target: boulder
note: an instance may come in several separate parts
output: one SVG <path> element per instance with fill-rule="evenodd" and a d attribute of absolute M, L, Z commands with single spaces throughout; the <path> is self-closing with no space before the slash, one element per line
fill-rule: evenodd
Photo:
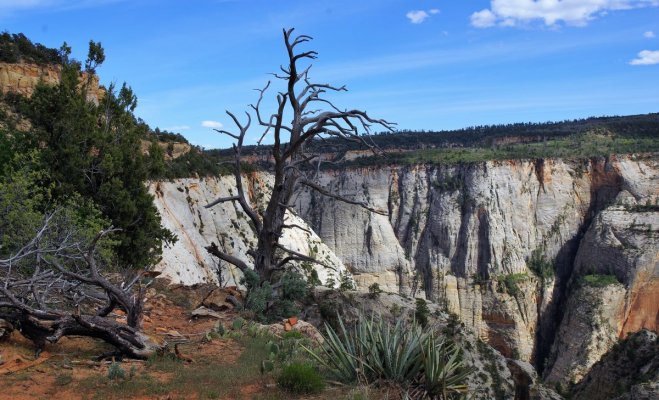
<path fill-rule="evenodd" d="M 213 310 L 203 306 L 201 306 L 191 312 L 191 316 L 194 318 L 214 318 L 218 319 L 222 318 L 221 314 Z"/>

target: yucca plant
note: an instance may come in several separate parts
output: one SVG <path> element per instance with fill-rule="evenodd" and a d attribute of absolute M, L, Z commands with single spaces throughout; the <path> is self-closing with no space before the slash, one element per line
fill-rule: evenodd
<path fill-rule="evenodd" d="M 363 357 L 362 346 L 363 341 L 357 339 L 358 334 L 356 329 L 347 330 L 340 315 L 338 319 L 339 327 L 338 333 L 330 326 L 326 322 L 325 327 L 325 341 L 318 351 L 302 347 L 337 379 L 343 382 L 349 383 L 357 380 L 358 374 L 366 368 L 370 370 L 370 366 L 365 365 Z"/>
<path fill-rule="evenodd" d="M 341 317 L 338 317 L 338 332 L 326 324 L 325 343 L 316 351 L 305 348 L 315 359 L 337 379 L 348 383 L 360 380 L 367 384 L 382 380 L 396 383 L 403 388 L 411 389 L 414 397 L 426 397 L 438 399 L 447 399 L 466 392 L 466 380 L 471 371 L 465 367 L 462 353 L 458 347 L 435 336 L 429 328 L 422 328 L 419 324 L 400 322 L 392 325 L 378 316 L 367 317 L 360 315 L 355 325 L 347 329 Z"/>
<path fill-rule="evenodd" d="M 467 392 L 467 388 L 466 381 L 472 370 L 465 367 L 461 349 L 457 347 L 454 343 L 449 343 L 443 338 L 437 338 L 431 334 L 423 347 L 422 355 L 423 365 L 423 372 L 421 380 L 421 384 L 426 392 L 428 397 L 436 399 L 450 399 Z"/>
<path fill-rule="evenodd" d="M 420 372 L 422 365 L 419 361 L 421 353 L 422 344 L 426 336 L 417 324 L 407 324 L 400 321 L 393 325 L 380 318 L 373 318 L 363 319 L 358 325 L 358 331 L 362 331 L 358 336 L 364 349 L 365 362 L 370 368 L 373 380 L 382 379 L 403 384 L 411 382 Z"/>

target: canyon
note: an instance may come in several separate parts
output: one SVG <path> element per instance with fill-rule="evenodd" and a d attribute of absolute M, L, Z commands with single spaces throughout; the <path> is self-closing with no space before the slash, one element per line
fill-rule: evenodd
<path fill-rule="evenodd" d="M 532 363 L 548 382 L 565 386 L 579 382 L 592 366 L 626 334 L 644 328 L 657 331 L 659 304 L 659 213 L 655 210 L 659 195 L 659 159 L 654 155 L 631 155 L 577 160 L 554 159 L 499 161 L 454 165 L 416 165 L 322 170 L 320 182 L 331 190 L 385 212 L 383 216 L 312 192 L 300 191 L 295 198 L 295 211 L 288 216 L 305 229 L 286 231 L 282 241 L 295 250 L 325 260 L 332 268 L 314 267 L 322 284 L 337 282 L 342 274 L 350 274 L 363 291 L 376 282 L 384 291 L 429 299 L 453 313 L 482 339 L 505 356 Z M 215 198 L 232 194 L 233 177 L 208 178 L 153 182 L 149 184 L 165 226 L 177 234 L 180 241 L 165 250 L 158 269 L 175 282 L 188 284 L 211 282 L 233 285 L 239 283 L 239 271 L 212 259 L 203 248 L 214 241 L 233 254 L 248 260 L 245 253 L 254 240 L 246 216 L 230 202 L 207 209 L 203 206 Z M 272 181 L 266 172 L 248 173 L 245 185 L 255 206 L 262 203 Z M 605 284 L 590 281 L 606 278 Z"/>
<path fill-rule="evenodd" d="M 321 260 L 323 265 L 297 265 L 309 278 L 334 287 L 342 280 L 353 280 L 362 293 L 375 284 L 385 292 L 389 302 L 418 297 L 432 301 L 434 309 L 457 317 L 476 338 L 496 349 L 496 364 L 503 366 L 506 358 L 531 366 L 543 381 L 565 390 L 573 385 L 588 391 L 586 377 L 627 335 L 644 329 L 657 332 L 659 320 L 659 157 L 655 154 L 633 154 L 595 158 L 565 159 L 554 158 L 446 164 L 377 165 L 369 167 L 343 167 L 320 170 L 320 183 L 335 192 L 378 209 L 382 215 L 305 190 L 297 192 L 286 222 L 299 227 L 285 230 L 281 240 L 286 247 Z M 209 255 L 205 248 L 214 242 L 226 252 L 247 261 L 255 239 L 248 219 L 237 204 L 223 203 L 212 208 L 204 207 L 212 200 L 235 193 L 235 180 L 227 175 L 146 182 L 164 226 L 176 234 L 179 241 L 166 247 L 156 269 L 174 284 L 213 283 L 222 286 L 240 286 L 241 271 Z M 0 63 L 0 89 L 29 96 L 38 82 L 57 84 L 60 71 L 55 67 Z M 244 185 L 256 210 L 263 206 L 274 181 L 266 171 L 245 174 Z M 159 143 L 170 160 L 192 151 L 190 145 Z M 105 95 L 94 77 L 87 99 L 96 103 Z M 596 370 L 612 370 L 610 363 Z M 512 381 L 509 371 L 503 380 Z"/>

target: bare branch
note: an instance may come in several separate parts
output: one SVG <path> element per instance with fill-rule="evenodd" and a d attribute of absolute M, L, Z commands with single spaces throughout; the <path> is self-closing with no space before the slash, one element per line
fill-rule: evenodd
<path fill-rule="evenodd" d="M 308 187 L 314 190 L 323 195 L 337 200 L 345 203 L 359 206 L 371 212 L 381 215 L 387 216 L 388 212 L 381 210 L 376 209 L 370 206 L 365 202 L 355 201 L 331 192 L 327 189 L 315 183 L 311 182 L 307 180 L 300 180 L 299 183 Z"/>
<path fill-rule="evenodd" d="M 299 225 L 295 224 L 285 224 L 281 226 L 284 229 L 298 229 L 308 233 L 308 234 L 312 234 L 312 231 Z"/>
<path fill-rule="evenodd" d="M 314 258 L 295 251 L 278 244 L 276 247 L 282 250 L 287 253 L 292 255 L 283 259 L 278 263 L 277 268 L 280 268 L 288 262 L 294 260 L 314 263 L 322 266 L 331 270 L 335 270 L 334 266 L 324 263 Z"/>
<path fill-rule="evenodd" d="M 215 242 L 211 242 L 211 244 L 205 248 L 209 253 L 219 258 L 224 261 L 228 262 L 238 268 L 243 272 L 249 269 L 248 265 L 243 261 L 238 258 L 225 253 L 219 249 Z"/>
<path fill-rule="evenodd" d="M 203 207 L 207 208 L 210 208 L 220 203 L 231 201 L 239 201 L 241 197 L 237 196 L 232 196 L 228 197 L 223 197 L 219 198 L 208 204 Z"/>

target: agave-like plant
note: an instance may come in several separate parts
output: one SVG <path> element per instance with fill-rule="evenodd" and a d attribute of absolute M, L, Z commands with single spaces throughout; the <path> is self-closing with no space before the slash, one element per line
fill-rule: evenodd
<path fill-rule="evenodd" d="M 402 384 L 408 383 L 414 380 L 421 370 L 422 366 L 420 362 L 422 344 L 428 335 L 423 332 L 421 327 L 415 324 L 411 325 L 399 321 L 394 325 L 390 324 L 381 318 L 372 317 L 364 320 L 357 327 L 363 332 L 358 336 L 365 350 L 364 352 L 366 364 L 369 365 L 373 380 L 382 379 Z"/>
<path fill-rule="evenodd" d="M 325 323 L 325 341 L 318 351 L 303 347 L 308 353 L 339 380 L 347 383 L 356 381 L 360 372 L 366 369 L 370 370 L 370 366 L 365 365 L 362 352 L 362 342 L 357 338 L 358 334 L 356 329 L 347 330 L 343 322 L 342 318 L 338 317 L 339 327 L 339 334 L 329 325 Z"/>
<path fill-rule="evenodd" d="M 393 325 L 378 316 L 367 317 L 360 315 L 356 323 L 348 329 L 339 315 L 338 322 L 338 332 L 329 325 L 325 325 L 325 343 L 316 351 L 306 348 L 307 352 L 333 375 L 338 380 L 349 383 L 359 380 L 368 383 L 384 380 L 396 383 L 402 387 L 412 389 L 413 397 L 423 397 L 437 399 L 447 399 L 466 393 L 467 387 L 465 383 L 471 371 L 465 367 L 461 350 L 454 344 L 446 342 L 442 337 L 435 336 L 430 328 L 424 328 L 414 323 L 410 324 L 400 321 Z"/>
<path fill-rule="evenodd" d="M 472 371 L 465 367 L 461 349 L 457 347 L 454 343 L 449 343 L 443 338 L 436 338 L 432 333 L 423 346 L 422 356 L 423 364 L 423 371 L 421 383 L 429 398 L 448 399 L 453 398 L 457 395 L 466 394 L 468 388 L 465 382 Z"/>

